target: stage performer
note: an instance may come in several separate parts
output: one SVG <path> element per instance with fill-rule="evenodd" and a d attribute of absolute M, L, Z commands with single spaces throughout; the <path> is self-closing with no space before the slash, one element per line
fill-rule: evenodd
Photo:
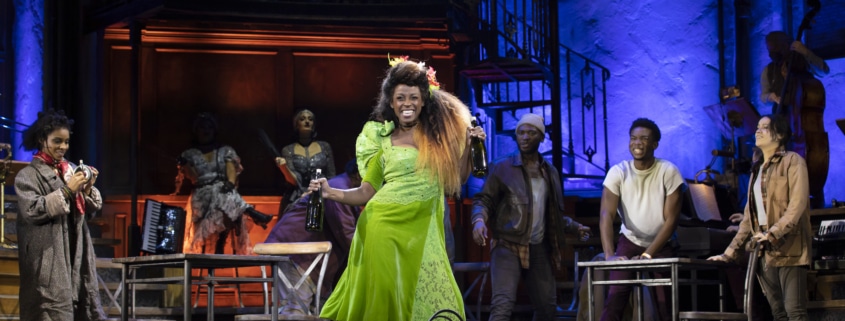
<path fill-rule="evenodd" d="M 86 172 L 64 158 L 68 150 L 73 122 L 61 111 L 47 110 L 38 114 L 38 118 L 23 134 L 23 149 L 37 151 L 29 164 L 18 173 L 15 180 L 15 186 L 20 214 L 17 219 L 20 280 L 20 321 L 106 320 L 106 316 L 101 306 L 93 245 L 86 220 L 102 208 L 103 201 L 100 192 L 94 185 L 99 174 L 98 170 L 89 166 Z"/>
<path fill-rule="evenodd" d="M 281 152 L 281 157 L 277 157 L 275 160 L 285 179 L 285 189 L 278 213 L 280 218 L 288 208 L 299 199 L 301 195 L 307 191 L 308 185 L 313 176 L 316 169 L 321 169 L 324 176 L 329 179 L 335 176 L 336 172 L 332 150 L 328 142 L 316 140 L 316 121 L 314 113 L 307 109 L 302 109 L 296 113 L 293 119 L 294 137 L 294 142 L 284 147 Z"/>
<path fill-rule="evenodd" d="M 763 157 L 754 163 L 745 211 L 737 233 L 723 254 L 708 258 L 709 260 L 726 261 L 737 260 L 744 249 L 760 245 L 762 254 L 757 274 L 761 287 L 771 307 L 773 320 L 808 320 L 807 305 L 808 300 L 807 277 L 811 256 L 812 233 L 810 224 L 809 187 L 808 169 L 805 160 L 797 153 L 785 150 L 791 135 L 791 129 L 788 119 L 782 115 L 762 116 L 758 122 L 755 145 L 762 151 Z"/>
<path fill-rule="evenodd" d="M 481 127 L 470 128 L 469 109 L 456 97 L 439 89 L 432 68 L 403 58 L 393 58 L 382 83 L 377 105 L 357 139 L 356 154 L 363 181 L 360 187 L 346 190 L 331 188 L 326 179 L 312 180 L 309 189 L 315 191 L 321 188 L 323 197 L 346 204 L 366 206 L 359 219 L 349 256 L 349 265 L 321 313 L 321 317 L 334 320 L 429 320 L 437 311 L 449 309 L 463 316 L 464 307 L 461 293 L 454 279 L 444 245 L 444 195 L 458 195 L 470 171 L 469 146 L 470 137 L 486 138 Z"/>
<path fill-rule="evenodd" d="M 227 238 L 233 233 L 232 249 L 235 254 L 251 254 L 251 248 L 247 226 L 243 219 L 244 213 L 252 218 L 253 222 L 265 229 L 273 217 L 259 212 L 253 206 L 246 203 L 236 189 L 238 176 L 243 169 L 238 156 L 232 147 L 219 143 L 217 139 L 218 125 L 217 120 L 207 113 L 200 113 L 193 122 L 194 145 L 180 154 L 178 166 L 179 175 L 186 177 L 193 183 L 193 190 L 189 200 L 191 211 L 191 217 L 186 227 L 188 235 L 184 253 L 203 253 L 210 249 L 209 245 L 214 244 L 213 253 L 223 254 Z"/>
<path fill-rule="evenodd" d="M 333 244 L 331 253 L 324 277 L 323 287 L 321 294 L 328 296 L 345 268 L 356 224 L 360 211 L 359 207 L 344 204 L 330 200 L 324 200 L 324 226 L 322 232 L 310 232 L 305 230 L 305 220 L 309 194 L 302 197 L 287 210 L 282 217 L 273 228 L 265 243 L 293 242 L 312 242 L 329 241 Z M 345 189 L 359 187 L 361 183 L 357 162 L 353 159 L 346 164 L 344 172 L 327 181 L 332 188 Z M 316 255 L 291 255 L 291 264 L 284 265 L 285 272 L 290 280 L 297 280 L 308 267 Z M 311 305 L 316 289 L 316 281 L 320 270 L 315 269 L 296 295 L 307 305 Z M 294 300 L 286 298 L 286 294 L 282 290 L 281 297 L 286 303 L 279 314 L 304 314 L 302 308 Z"/>

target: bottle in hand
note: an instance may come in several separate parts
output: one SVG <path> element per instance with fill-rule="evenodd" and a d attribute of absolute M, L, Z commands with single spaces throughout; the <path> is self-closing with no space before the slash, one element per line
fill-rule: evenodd
<path fill-rule="evenodd" d="M 305 227 L 306 231 L 322 231 L 323 227 L 323 222 L 324 210 L 322 192 L 321 187 L 320 189 L 311 193 L 306 210 Z M 323 177 L 320 169 L 316 169 L 314 176 L 315 180 Z"/>
<path fill-rule="evenodd" d="M 472 137 L 471 140 L 470 151 L 470 155 L 472 163 L 472 175 L 481 178 L 485 177 L 487 174 L 487 157 L 486 148 L 483 141 L 477 137 Z M 478 126 L 477 118 L 472 117 L 471 122 L 472 127 Z"/>

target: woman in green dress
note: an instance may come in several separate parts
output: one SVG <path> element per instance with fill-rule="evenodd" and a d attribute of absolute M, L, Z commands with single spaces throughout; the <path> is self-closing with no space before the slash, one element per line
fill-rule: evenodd
<path fill-rule="evenodd" d="M 356 153 L 363 182 L 359 188 L 343 190 L 331 188 L 324 179 L 310 182 L 309 191 L 321 189 L 323 197 L 346 204 L 367 206 L 358 221 L 349 256 L 347 268 L 321 313 L 322 318 L 337 320 L 427 320 L 438 311 L 448 309 L 463 315 L 462 297 L 452 274 L 444 244 L 444 195 L 457 195 L 470 170 L 468 151 L 470 137 L 486 138 L 480 127 L 470 128 L 469 109 L 453 95 L 440 91 L 432 69 L 403 57 L 391 59 L 391 67 L 382 83 L 379 101 L 356 141 Z"/>

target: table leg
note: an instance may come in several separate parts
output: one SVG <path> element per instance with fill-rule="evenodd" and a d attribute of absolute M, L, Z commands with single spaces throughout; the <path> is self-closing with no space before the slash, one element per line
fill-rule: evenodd
<path fill-rule="evenodd" d="M 588 297 L 588 321 L 595 321 L 595 315 L 594 306 L 595 302 L 594 297 L 593 281 L 593 277 L 594 267 L 590 266 L 586 268 L 586 272 Z"/>
<path fill-rule="evenodd" d="M 121 315 L 121 321 L 128 321 L 128 304 L 127 306 L 128 298 L 128 284 L 127 280 L 128 276 L 128 268 L 126 264 L 123 264 L 121 269 L 122 277 L 122 283 L 124 290 L 121 294 L 121 307 L 120 311 Z"/>
<path fill-rule="evenodd" d="M 678 321 L 679 317 L 679 306 L 678 275 L 679 269 L 677 264 L 671 264 L 671 288 L 672 310 L 672 321 Z"/>
<path fill-rule="evenodd" d="M 136 302 L 137 296 L 136 285 L 134 282 L 131 286 L 132 290 L 131 297 L 131 317 L 132 319 L 136 319 Z M 138 268 L 133 268 L 135 269 L 130 269 L 129 274 L 130 272 L 131 277 L 130 279 L 134 281 L 137 279 L 137 274 Z"/>
<path fill-rule="evenodd" d="M 214 291 L 215 285 L 213 279 L 215 272 L 215 268 L 209 268 L 207 276 L 209 277 L 207 288 L 207 321 L 214 321 L 214 315 L 213 311 L 214 303 Z"/>
<path fill-rule="evenodd" d="M 278 321 L 279 307 L 279 300 L 276 296 L 279 290 L 278 285 L 279 287 L 280 283 L 279 277 L 277 273 L 281 267 L 281 263 L 275 263 L 271 268 L 271 276 L 273 280 L 273 285 L 271 291 L 271 299 L 273 303 L 272 306 L 271 317 L 271 321 Z"/>
<path fill-rule="evenodd" d="M 643 287 L 645 286 L 642 282 L 638 285 L 632 285 L 635 290 L 635 302 L 638 309 L 637 316 L 637 320 L 644 321 L 644 314 L 643 291 Z M 638 271 L 635 274 L 636 280 L 642 280 L 642 272 Z"/>
<path fill-rule="evenodd" d="M 192 316 L 191 291 L 192 286 L 191 277 L 192 269 L 190 260 L 184 260 L 183 271 L 183 320 L 187 321 L 191 321 Z"/>

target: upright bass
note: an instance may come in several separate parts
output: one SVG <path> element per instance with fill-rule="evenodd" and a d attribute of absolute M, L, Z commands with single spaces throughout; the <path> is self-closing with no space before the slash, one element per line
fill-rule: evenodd
<path fill-rule="evenodd" d="M 821 208 L 824 204 L 824 196 L 823 189 L 827 178 L 829 167 L 829 145 L 828 136 L 824 129 L 823 116 L 826 102 L 824 85 L 809 71 L 808 64 L 804 57 L 795 51 L 791 51 L 781 71 L 785 78 L 780 97 L 780 103 L 773 106 L 773 113 L 778 114 L 788 115 L 792 126 L 793 138 L 793 150 L 803 156 L 807 163 L 809 177 L 811 204 L 812 208 Z M 797 32 L 796 40 L 800 41 L 805 30 L 810 28 L 811 20 L 819 11 L 821 7 L 819 0 L 809 0 L 808 5 L 812 8 L 805 15 Z"/>

